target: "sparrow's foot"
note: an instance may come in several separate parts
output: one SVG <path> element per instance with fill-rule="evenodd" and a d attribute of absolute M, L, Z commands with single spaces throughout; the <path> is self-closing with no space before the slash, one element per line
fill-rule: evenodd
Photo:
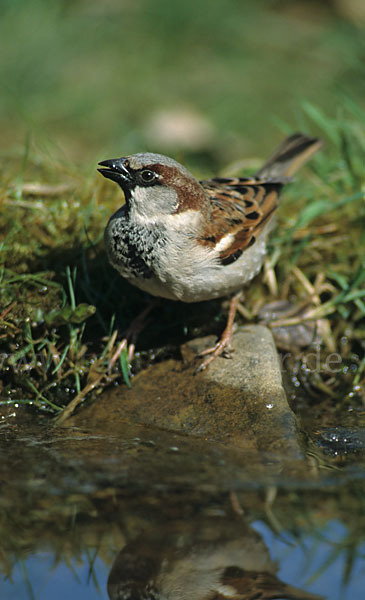
<path fill-rule="evenodd" d="M 111 371 L 116 362 L 125 348 L 128 347 L 128 352 L 127 356 L 129 363 L 133 360 L 137 338 L 141 332 L 146 326 L 148 322 L 147 318 L 150 313 L 159 303 L 159 299 L 156 299 L 149 304 L 131 323 L 125 333 L 123 338 L 118 345 L 116 350 L 110 360 L 108 367 L 109 371 Z"/>
<path fill-rule="evenodd" d="M 197 368 L 194 373 L 198 373 L 206 369 L 209 364 L 219 356 L 223 356 L 226 358 L 230 358 L 230 345 L 233 331 L 233 327 L 230 333 L 225 329 L 219 341 L 214 346 L 207 349 L 198 355 L 201 359 L 201 357 L 209 355 Z"/>
<path fill-rule="evenodd" d="M 201 357 L 209 355 L 199 366 L 194 372 L 197 373 L 205 370 L 210 363 L 217 357 L 222 355 L 228 358 L 230 355 L 230 347 L 234 326 L 234 320 L 241 293 L 234 296 L 231 300 L 229 310 L 226 328 L 224 330 L 220 339 L 215 346 L 207 349 L 198 355 Z"/>

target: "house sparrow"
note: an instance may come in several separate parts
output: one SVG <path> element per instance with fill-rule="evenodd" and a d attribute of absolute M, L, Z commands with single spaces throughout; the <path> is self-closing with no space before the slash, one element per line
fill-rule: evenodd
<path fill-rule="evenodd" d="M 278 566 L 271 560 L 269 552 L 260 535 L 245 523 L 217 519 L 211 520 L 203 518 L 199 521 L 165 524 L 155 530 L 146 531 L 125 546 L 116 557 L 108 579 L 108 595 L 111 600 L 270 600 L 278 599 L 297 600 L 324 600 L 323 596 L 319 596 L 287 584 L 280 580 L 276 574 Z"/>
<path fill-rule="evenodd" d="M 291 176 L 321 145 L 320 140 L 301 134 L 293 134 L 282 143 L 273 155 L 252 178 L 231 178 L 219 177 L 199 182 L 187 169 L 171 158 L 154 153 L 141 153 L 100 162 L 99 173 L 118 184 L 124 192 L 125 204 L 110 218 L 105 231 L 105 244 L 109 260 L 119 273 L 131 283 L 154 296 L 186 302 L 197 302 L 236 294 L 231 301 L 227 325 L 218 344 L 203 354 L 212 354 L 199 368 L 205 368 L 209 362 L 229 347 L 238 299 L 237 292 L 259 272 L 265 258 L 267 237 L 273 226 L 273 218 L 281 189 Z"/>

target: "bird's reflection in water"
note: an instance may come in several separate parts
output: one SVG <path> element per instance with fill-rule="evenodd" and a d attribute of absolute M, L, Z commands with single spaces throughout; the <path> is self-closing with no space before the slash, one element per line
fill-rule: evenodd
<path fill-rule="evenodd" d="M 260 535 L 241 520 L 210 517 L 188 522 L 177 521 L 145 532 L 124 547 L 117 556 L 108 579 L 108 593 L 111 600 L 272 600 L 276 599 L 311 600 L 318 600 L 323 597 L 303 591 L 280 581 L 276 575 L 277 567 L 270 557 L 269 552 Z"/>

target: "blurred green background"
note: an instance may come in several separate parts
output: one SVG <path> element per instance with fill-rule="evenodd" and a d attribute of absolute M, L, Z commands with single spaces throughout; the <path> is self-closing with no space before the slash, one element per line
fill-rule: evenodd
<path fill-rule="evenodd" d="M 316 134 L 316 125 L 308 121 L 303 101 L 310 102 L 332 117 L 341 118 L 344 104 L 350 101 L 364 106 L 365 88 L 365 0 L 176 0 L 0 0 L 0 122 L 1 132 L 0 151 L 2 156 L 24 151 L 25 139 L 31 132 L 33 143 L 41 150 L 64 160 L 94 168 L 95 160 L 145 150 L 167 153 L 196 162 L 209 155 L 209 168 L 246 156 L 265 156 L 280 139 L 282 130 L 296 130 L 301 127 Z"/>

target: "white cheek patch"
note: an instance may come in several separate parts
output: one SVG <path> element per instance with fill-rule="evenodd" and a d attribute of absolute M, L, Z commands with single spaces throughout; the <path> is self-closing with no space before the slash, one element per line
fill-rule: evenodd
<path fill-rule="evenodd" d="M 177 207 L 178 203 L 178 199 L 175 190 L 166 186 L 151 186 L 145 187 L 137 185 L 131 192 L 130 207 L 130 219 L 146 225 L 160 221 L 162 217 L 173 214 Z"/>
<path fill-rule="evenodd" d="M 160 221 L 170 228 L 176 231 L 189 232 L 194 233 L 199 225 L 200 221 L 200 215 L 198 211 L 191 209 L 179 213 L 175 213 L 170 215 L 163 215 Z"/>
<path fill-rule="evenodd" d="M 233 242 L 235 237 L 233 234 L 229 233 L 230 234 L 226 234 L 217 244 L 216 243 L 215 250 L 219 253 L 223 251 L 230 247 Z"/>

